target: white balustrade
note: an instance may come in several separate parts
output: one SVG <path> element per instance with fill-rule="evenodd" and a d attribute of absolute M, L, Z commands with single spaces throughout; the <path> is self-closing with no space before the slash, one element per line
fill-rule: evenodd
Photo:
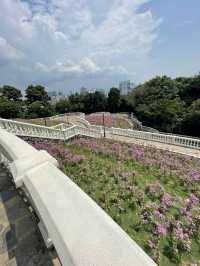
<path fill-rule="evenodd" d="M 7 131 L 19 136 L 26 136 L 44 138 L 59 139 L 63 139 L 63 132 L 62 134 L 61 130 L 47 127 L 43 126 L 26 123 L 11 120 L 1 119 L 0 120 L 0 127 L 7 130 Z"/>
<path fill-rule="evenodd" d="M 20 122 L 11 120 L 0 119 L 0 128 L 6 129 L 8 131 L 16 135 L 21 136 L 26 136 L 43 138 L 56 139 L 66 140 L 77 135 L 81 135 L 90 137 L 99 138 L 103 137 L 104 133 L 104 126 L 98 126 L 92 125 L 84 127 L 77 125 L 72 126 L 68 127 L 63 123 L 57 126 L 57 128 L 53 128 L 25 123 Z M 131 138 L 141 139 L 148 142 L 148 141 L 159 142 L 167 144 L 181 146 L 200 150 L 200 139 L 196 138 L 186 137 L 178 135 L 159 133 L 154 133 L 142 131 L 128 129 L 114 128 L 109 128 L 105 127 L 106 135 L 110 138 L 115 135 Z"/>
<path fill-rule="evenodd" d="M 77 135 L 79 135 L 91 137 L 96 138 L 100 138 L 102 137 L 102 133 L 99 131 L 94 129 L 81 127 L 82 126 L 76 126 L 76 131 Z"/>
<path fill-rule="evenodd" d="M 168 144 L 186 147 L 198 149 L 200 149 L 200 139 L 196 138 L 182 137 L 183 136 L 164 134 L 154 133 L 139 131 L 128 129 L 129 130 L 117 128 L 113 128 L 107 131 L 115 135 L 123 136 L 133 138 L 143 139 L 143 140 L 159 142 Z"/>
<path fill-rule="evenodd" d="M 91 265 L 100 266 L 120 266 L 124 265 L 129 266 L 135 265 L 140 266 L 151 266 L 156 265 L 150 257 L 120 228 L 97 204 L 63 173 L 57 167 L 57 161 L 46 152 L 42 151 L 38 151 L 21 139 L 3 129 L 0 129 L 0 153 L 8 160 L 16 187 L 20 187 L 25 193 L 36 213 L 40 221 L 38 225 L 45 240 L 47 246 L 53 244 L 63 266 L 87 266 Z M 74 127 L 70 129 L 71 134 L 77 134 L 76 131 L 82 131 L 81 128 Z M 15 128 L 11 122 L 11 129 Z"/>

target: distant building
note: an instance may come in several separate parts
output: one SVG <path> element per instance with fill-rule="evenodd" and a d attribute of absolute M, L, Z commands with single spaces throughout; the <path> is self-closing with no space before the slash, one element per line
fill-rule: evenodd
<path fill-rule="evenodd" d="M 136 87 L 135 83 L 134 83 L 129 80 L 125 81 L 120 82 L 119 87 L 120 91 L 122 95 L 127 95 L 130 91 Z"/>
<path fill-rule="evenodd" d="M 57 96 L 57 92 L 55 91 L 49 91 L 48 94 L 49 97 L 56 97 Z"/>
<path fill-rule="evenodd" d="M 64 96 L 62 92 L 58 92 L 58 93 L 55 91 L 51 91 L 49 92 L 48 93 L 48 94 L 51 99 L 51 101 L 50 99 L 51 104 L 55 104 L 61 100 L 62 99 L 66 99 L 65 94 Z"/>
<path fill-rule="evenodd" d="M 93 93 L 98 92 L 105 93 L 105 90 L 103 89 L 93 88 L 88 90 L 89 93 Z"/>
<path fill-rule="evenodd" d="M 85 87 L 81 87 L 80 92 L 82 94 L 88 93 L 87 92 L 87 88 Z"/>
<path fill-rule="evenodd" d="M 103 89 L 92 88 L 88 89 L 84 87 L 81 87 L 80 90 L 81 95 L 82 94 L 91 93 L 95 93 L 97 91 L 103 93 L 105 93 L 105 90 Z"/>
<path fill-rule="evenodd" d="M 88 90 L 88 93 L 93 93 L 97 90 L 94 88 L 92 88 Z"/>

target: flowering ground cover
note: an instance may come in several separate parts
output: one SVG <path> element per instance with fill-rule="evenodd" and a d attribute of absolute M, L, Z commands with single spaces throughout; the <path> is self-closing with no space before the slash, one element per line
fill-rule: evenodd
<path fill-rule="evenodd" d="M 127 121 L 125 119 L 117 117 L 113 117 L 112 115 L 106 114 L 104 116 L 104 123 L 106 127 L 126 128 L 131 128 L 131 127 Z M 86 115 L 86 120 L 90 122 L 90 124 L 95 125 L 103 125 L 103 115 L 97 114 Z"/>
<path fill-rule="evenodd" d="M 200 265 L 200 160 L 190 157 L 152 148 L 138 146 L 134 144 L 130 144 L 94 139 L 78 138 L 67 144 L 61 145 L 42 143 L 35 143 L 34 146 L 39 149 L 44 149 L 57 158 L 63 171 L 101 206 L 158 264 L 166 266 L 171 265 Z"/>

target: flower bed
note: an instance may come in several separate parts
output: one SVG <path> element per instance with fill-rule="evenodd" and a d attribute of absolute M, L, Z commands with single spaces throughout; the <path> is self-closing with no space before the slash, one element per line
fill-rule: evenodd
<path fill-rule="evenodd" d="M 74 140 L 65 147 L 60 145 L 40 143 L 33 145 L 39 149 L 45 149 L 59 160 L 62 170 L 100 205 L 159 265 L 199 265 L 200 257 L 200 160 L 190 157 L 152 148 L 138 146 L 133 144 L 127 144 L 101 140 L 80 138 Z"/>
<path fill-rule="evenodd" d="M 103 125 L 103 124 L 107 127 L 125 128 L 130 128 L 130 126 L 128 122 L 125 119 L 117 117 L 113 117 L 112 115 L 106 114 L 104 116 L 104 122 L 103 119 L 103 115 L 97 114 L 86 115 L 86 119 L 90 124 L 95 125 Z"/>

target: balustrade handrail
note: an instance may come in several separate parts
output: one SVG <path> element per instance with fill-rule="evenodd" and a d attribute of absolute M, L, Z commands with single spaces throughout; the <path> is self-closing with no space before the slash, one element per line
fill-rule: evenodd
<path fill-rule="evenodd" d="M 111 134 L 119 135 L 128 137 L 132 137 L 146 140 L 147 141 L 154 141 L 163 143 L 170 144 L 174 145 L 187 147 L 200 149 L 200 139 L 196 138 L 192 138 L 185 136 L 185 137 L 177 135 L 170 135 L 166 134 L 158 133 L 147 132 L 134 130 L 130 129 L 113 128 L 109 129 L 107 129 L 109 133 L 109 130 L 110 130 Z"/>
<path fill-rule="evenodd" d="M 27 143 L 3 129 L 0 129 L 0 153 L 8 159 L 15 184 L 23 190 L 36 213 L 40 221 L 38 224 L 47 246 L 53 244 L 63 266 L 82 266 L 86 265 L 105 266 L 109 265 L 114 266 L 119 266 L 123 265 L 130 266 L 134 265 L 143 266 L 152 266 L 156 264 L 109 216 L 85 193 L 63 173 L 57 167 L 57 161 L 46 152 L 38 151 Z"/>
<path fill-rule="evenodd" d="M 190 148 L 200 149 L 200 139 L 196 138 L 192 138 L 187 136 L 181 136 L 179 135 L 149 132 L 142 131 L 130 129 L 113 128 L 109 128 L 101 126 L 97 126 L 91 125 L 87 127 L 83 127 L 76 125 L 69 127 L 65 128 L 60 125 L 60 129 L 53 128 L 44 126 L 31 124 L 22 122 L 4 119 L 0 119 L 0 127 L 5 129 L 17 135 L 22 136 L 38 137 L 45 138 L 66 140 L 77 135 L 82 135 L 92 137 L 99 138 L 103 137 L 104 133 L 104 127 L 110 138 L 112 135 L 116 135 L 133 138 L 142 139 L 146 141 L 151 141 L 158 142 Z"/>
<path fill-rule="evenodd" d="M 38 128 L 49 129 L 47 130 L 51 129 L 55 129 L 53 127 L 49 127 L 47 126 L 34 124 L 26 122 L 16 121 L 17 120 L 8 119 L 0 118 L 0 122 L 10 123 L 18 125 L 22 125 L 27 126 Z"/>

